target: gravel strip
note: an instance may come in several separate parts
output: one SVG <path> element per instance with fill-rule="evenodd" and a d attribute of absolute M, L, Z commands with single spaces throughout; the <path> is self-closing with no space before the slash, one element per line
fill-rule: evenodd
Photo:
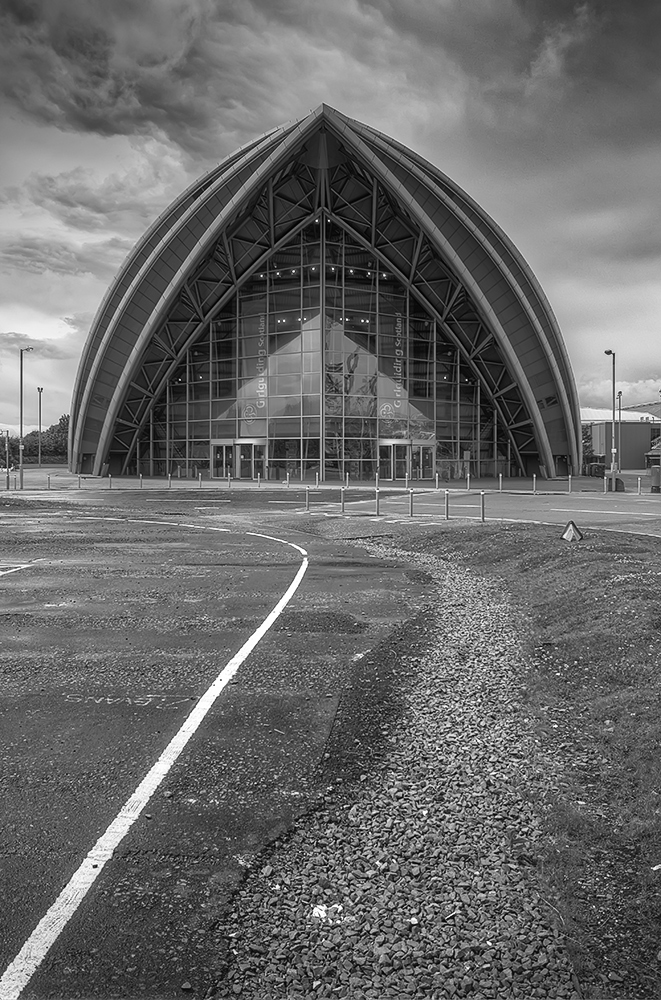
<path fill-rule="evenodd" d="M 407 685 L 404 714 L 392 731 L 384 765 L 350 785 L 327 787 L 318 809 L 301 818 L 291 836 L 268 849 L 239 889 L 219 936 L 229 944 L 226 977 L 209 996 L 254 998 L 341 997 L 378 999 L 407 997 L 536 998 L 579 1000 L 553 904 L 544 900 L 537 870 L 542 821 L 529 800 L 530 791 L 542 794 L 551 779 L 539 766 L 536 743 L 519 701 L 527 665 L 517 634 L 516 615 L 496 585 L 432 555 L 406 556 L 413 565 L 430 574 L 436 584 L 428 652 L 406 664 Z M 394 556 L 388 544 L 367 543 L 373 555 Z"/>

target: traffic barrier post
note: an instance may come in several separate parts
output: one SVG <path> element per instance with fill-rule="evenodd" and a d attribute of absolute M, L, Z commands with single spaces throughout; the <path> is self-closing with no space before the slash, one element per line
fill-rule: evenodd
<path fill-rule="evenodd" d="M 109 489 L 112 489 L 112 476 L 110 473 L 108 478 L 109 480 Z"/>
<path fill-rule="evenodd" d="M 572 476 L 570 473 L 568 476 L 568 492 L 572 494 Z"/>
<path fill-rule="evenodd" d="M 306 500 L 305 507 L 306 511 L 310 511 L 310 488 L 306 486 Z"/>
<path fill-rule="evenodd" d="M 172 474 L 170 473 L 168 473 L 168 489 L 171 489 L 172 485 Z"/>
<path fill-rule="evenodd" d="M 481 519 L 482 522 L 485 522 L 485 492 L 481 491 L 480 497 Z"/>
<path fill-rule="evenodd" d="M 536 476 L 537 475 L 533 474 L 532 479 L 532 487 L 533 493 L 536 493 Z"/>
<path fill-rule="evenodd" d="M 340 508 L 342 513 L 344 513 L 345 507 L 345 487 L 340 487 Z"/>
<path fill-rule="evenodd" d="M 641 495 L 641 477 L 637 477 L 637 491 L 638 495 Z"/>
<path fill-rule="evenodd" d="M 470 491 L 470 485 L 471 477 L 470 473 L 467 473 L 467 478 L 466 476 L 467 484 L 467 490 Z"/>
<path fill-rule="evenodd" d="M 439 488 L 439 476 L 438 471 L 435 475 L 435 488 L 437 492 Z"/>
<path fill-rule="evenodd" d="M 449 520 L 449 490 L 446 489 L 445 492 L 445 520 Z"/>
<path fill-rule="evenodd" d="M 502 473 L 499 473 L 499 492 L 502 492 L 503 484 L 503 477 Z"/>
<path fill-rule="evenodd" d="M 376 516 L 380 516 L 379 490 L 378 485 L 375 489 L 375 510 Z"/>
<path fill-rule="evenodd" d="M 414 502 L 413 498 L 414 494 L 412 489 L 410 489 L 409 492 L 409 516 L 413 518 L 413 506 Z"/>
<path fill-rule="evenodd" d="M 200 473 L 198 474 L 199 484 L 199 488 L 202 488 L 202 473 Z"/>

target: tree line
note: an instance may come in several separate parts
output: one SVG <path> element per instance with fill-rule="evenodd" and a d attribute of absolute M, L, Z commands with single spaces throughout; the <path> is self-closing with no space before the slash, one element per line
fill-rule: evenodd
<path fill-rule="evenodd" d="M 59 461 L 66 460 L 68 455 L 68 443 L 69 413 L 60 417 L 58 422 L 41 431 L 41 451 L 42 461 Z M 33 463 L 38 460 L 39 448 L 39 431 L 31 431 L 23 437 L 24 448 L 23 457 L 24 463 Z M 19 435 L 9 435 L 9 466 L 19 466 Z M 4 440 L 0 441 L 0 463 L 4 468 L 6 456 L 6 435 L 3 435 Z"/>

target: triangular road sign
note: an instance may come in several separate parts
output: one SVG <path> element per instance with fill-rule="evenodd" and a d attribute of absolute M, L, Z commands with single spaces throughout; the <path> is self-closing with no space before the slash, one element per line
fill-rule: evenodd
<path fill-rule="evenodd" d="M 562 538 L 569 541 L 579 541 L 583 539 L 583 534 L 578 528 L 572 520 L 570 520 L 567 525 L 563 533 Z"/>

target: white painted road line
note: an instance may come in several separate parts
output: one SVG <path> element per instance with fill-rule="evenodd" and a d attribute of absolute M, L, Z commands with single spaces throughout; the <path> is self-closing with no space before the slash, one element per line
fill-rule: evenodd
<path fill-rule="evenodd" d="M 44 559 L 37 559 L 32 562 L 27 564 L 23 564 L 9 569 L 0 570 L 0 576 L 6 575 L 12 573 L 32 567 L 36 563 Z"/>
<path fill-rule="evenodd" d="M 610 515 L 627 516 L 629 517 L 636 516 L 661 517 L 661 512 L 657 513 L 641 511 L 624 511 L 610 509 L 606 510 L 588 509 L 572 508 L 548 508 L 555 512 L 567 512 Z"/>
<path fill-rule="evenodd" d="M 246 534 L 275 541 L 293 548 L 303 555 L 303 560 L 291 584 L 267 617 L 219 674 L 192 710 L 179 730 L 115 818 L 98 840 L 6 970 L 0 980 L 0 1000 L 18 1000 L 21 993 L 109 860 L 203 721 L 222 691 L 254 648 L 275 622 L 296 592 L 307 570 L 309 561 L 305 550 L 291 542 L 271 536 L 251 532 Z M 203 530 L 229 530 L 197 525 L 178 525 Z M 100 520 L 119 520 L 115 518 L 89 518 Z M 170 523 L 146 521 L 146 523 Z"/>

